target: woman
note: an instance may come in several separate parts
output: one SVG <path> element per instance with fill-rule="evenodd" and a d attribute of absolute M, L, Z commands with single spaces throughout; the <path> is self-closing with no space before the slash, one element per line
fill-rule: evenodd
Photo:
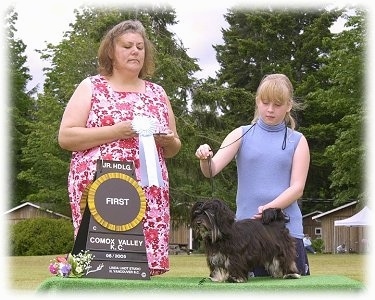
<path fill-rule="evenodd" d="M 258 88 L 256 96 L 256 108 L 254 118 L 251 125 L 242 126 L 235 129 L 227 135 L 217 153 L 211 158 L 212 154 L 211 147 L 206 144 L 199 146 L 196 152 L 196 157 L 200 159 L 200 167 L 203 174 L 207 177 L 216 175 L 235 158 L 236 159 L 238 180 L 236 203 L 237 207 L 236 216 L 238 220 L 248 218 L 260 218 L 262 211 L 268 208 L 281 208 L 290 218 L 290 222 L 286 224 L 291 234 L 296 240 L 297 254 L 296 263 L 302 275 L 309 275 L 307 256 L 303 243 L 303 235 L 302 215 L 297 201 L 303 194 L 308 172 L 310 157 L 308 144 L 306 138 L 299 132 L 295 130 L 295 121 L 291 115 L 292 108 L 297 108 L 297 104 L 293 99 L 293 87 L 288 77 L 283 74 L 272 74 L 264 77 Z M 263 270 L 254 270 L 255 276 L 267 275 Z"/>
<path fill-rule="evenodd" d="M 151 276 L 161 274 L 169 270 L 168 248 L 170 223 L 169 200 L 169 181 L 165 159 L 175 156 L 182 147 L 177 132 L 174 114 L 169 99 L 162 87 L 144 79 L 154 72 L 153 47 L 146 35 L 145 29 L 139 21 L 127 20 L 116 25 L 105 35 L 98 50 L 99 74 L 86 78 L 79 84 L 68 103 L 61 121 L 58 140 L 61 147 L 72 152 L 72 156 L 68 178 L 68 188 L 74 228 L 74 233 L 76 238 L 82 218 L 80 207 L 82 193 L 95 176 L 97 159 L 120 161 L 134 161 L 136 180 L 141 181 L 141 169 L 143 163 L 140 159 L 140 149 L 141 131 L 146 123 L 154 138 L 158 163 L 157 167 L 161 173 L 161 184 L 143 185 L 147 201 L 146 213 L 143 221 L 146 249 Z"/>

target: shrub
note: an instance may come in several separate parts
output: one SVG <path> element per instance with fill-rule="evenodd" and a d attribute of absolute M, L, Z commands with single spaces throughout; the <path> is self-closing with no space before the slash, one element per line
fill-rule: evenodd
<path fill-rule="evenodd" d="M 10 243 L 9 247 L 10 255 L 17 256 L 32 256 L 47 255 L 71 252 L 74 243 L 73 228 L 71 221 L 64 219 L 55 219 L 43 217 L 38 217 L 18 222 L 10 227 Z"/>
<path fill-rule="evenodd" d="M 324 247 L 325 249 L 324 242 L 321 238 L 317 238 L 317 239 L 312 240 L 312 245 L 316 252 L 319 253 L 323 253 Z"/>

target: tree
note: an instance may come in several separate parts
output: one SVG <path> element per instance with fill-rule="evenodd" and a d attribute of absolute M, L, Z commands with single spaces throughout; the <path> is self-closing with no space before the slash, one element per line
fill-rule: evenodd
<path fill-rule="evenodd" d="M 364 110 L 365 94 L 365 60 L 366 42 L 365 11 L 357 9 L 353 15 L 343 15 L 347 19 L 346 28 L 333 39 L 324 41 L 331 50 L 325 60 L 324 66 L 319 70 L 320 78 L 328 79 L 320 86 L 324 86 L 309 94 L 309 98 L 315 98 L 322 110 L 327 111 L 332 117 L 320 119 L 320 134 L 325 135 L 328 131 L 330 136 L 334 135 L 334 141 L 326 147 L 322 159 L 332 164 L 332 171 L 329 175 L 331 189 L 335 205 L 340 205 L 351 200 L 364 200 L 364 164 L 365 156 L 364 133 L 364 122 L 365 114 Z"/>
<path fill-rule="evenodd" d="M 223 30 L 223 38 L 225 43 L 214 47 L 217 51 L 217 59 L 221 67 L 218 73 L 219 83 L 229 87 L 244 88 L 249 91 L 255 92 L 259 83 L 264 75 L 277 72 L 286 74 L 295 85 L 299 85 L 308 76 L 320 68 L 318 57 L 326 53 L 328 49 L 323 43 L 323 39 L 333 37 L 330 28 L 333 23 L 340 15 L 342 11 L 336 10 L 328 11 L 323 8 L 314 10 L 282 8 L 273 9 L 273 8 L 254 10 L 234 7 L 224 16 L 229 25 L 228 29 Z"/>
<path fill-rule="evenodd" d="M 33 188 L 26 197 L 26 200 L 36 203 L 43 203 L 45 207 L 68 216 L 70 213 L 69 203 L 67 199 L 67 178 L 69 155 L 66 151 L 62 151 L 58 145 L 57 141 L 57 137 L 60 120 L 61 111 L 61 107 L 56 103 L 55 99 L 47 92 L 43 95 L 39 95 L 37 110 L 34 115 L 34 120 L 30 125 L 30 131 L 27 144 L 23 149 L 22 162 L 28 168 L 21 171 L 17 177 L 29 183 Z"/>
<path fill-rule="evenodd" d="M 25 65 L 27 57 L 24 54 L 26 47 L 23 41 L 15 38 L 16 27 L 15 26 L 19 15 L 11 7 L 7 12 L 6 22 L 7 26 L 7 41 L 10 59 L 9 58 L 8 71 L 10 75 L 10 99 L 9 103 L 10 111 L 10 156 L 10 166 L 11 180 L 10 185 L 12 194 L 10 203 L 8 203 L 11 207 L 19 204 L 25 200 L 26 196 L 32 188 L 23 180 L 15 176 L 25 168 L 21 160 L 22 150 L 27 141 L 29 130 L 29 125 L 32 120 L 35 103 L 32 97 L 35 90 L 27 91 L 26 85 L 32 78 L 27 67 Z"/>

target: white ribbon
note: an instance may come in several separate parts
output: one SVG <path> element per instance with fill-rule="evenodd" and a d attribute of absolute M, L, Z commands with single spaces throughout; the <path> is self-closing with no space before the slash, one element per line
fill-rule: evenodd
<path fill-rule="evenodd" d="M 142 187 L 155 185 L 156 186 L 162 186 L 163 184 L 160 166 L 157 151 L 153 134 L 158 132 L 159 123 L 156 119 L 142 116 L 133 118 L 132 125 L 133 130 L 137 132 L 139 136 L 139 147 L 140 169 L 140 175 L 141 183 L 140 183 Z"/>

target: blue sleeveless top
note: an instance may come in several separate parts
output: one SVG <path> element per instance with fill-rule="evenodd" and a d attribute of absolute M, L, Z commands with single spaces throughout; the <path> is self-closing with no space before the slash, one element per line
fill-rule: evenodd
<path fill-rule="evenodd" d="M 242 138 L 242 141 L 236 157 L 238 185 L 237 189 L 236 202 L 237 209 L 235 217 L 239 220 L 251 217 L 258 213 L 258 207 L 267 203 L 273 200 L 290 186 L 290 179 L 294 152 L 303 133 L 288 128 L 283 122 L 277 125 L 268 125 L 259 118 L 255 125 L 250 129 L 251 125 L 242 126 L 243 133 L 249 130 Z M 287 225 L 291 235 L 296 238 L 303 238 L 303 232 L 302 213 L 296 200 L 288 207 L 283 210 L 290 217 L 290 221 Z M 285 133 L 287 129 L 286 146 L 284 150 L 282 149 Z"/>

